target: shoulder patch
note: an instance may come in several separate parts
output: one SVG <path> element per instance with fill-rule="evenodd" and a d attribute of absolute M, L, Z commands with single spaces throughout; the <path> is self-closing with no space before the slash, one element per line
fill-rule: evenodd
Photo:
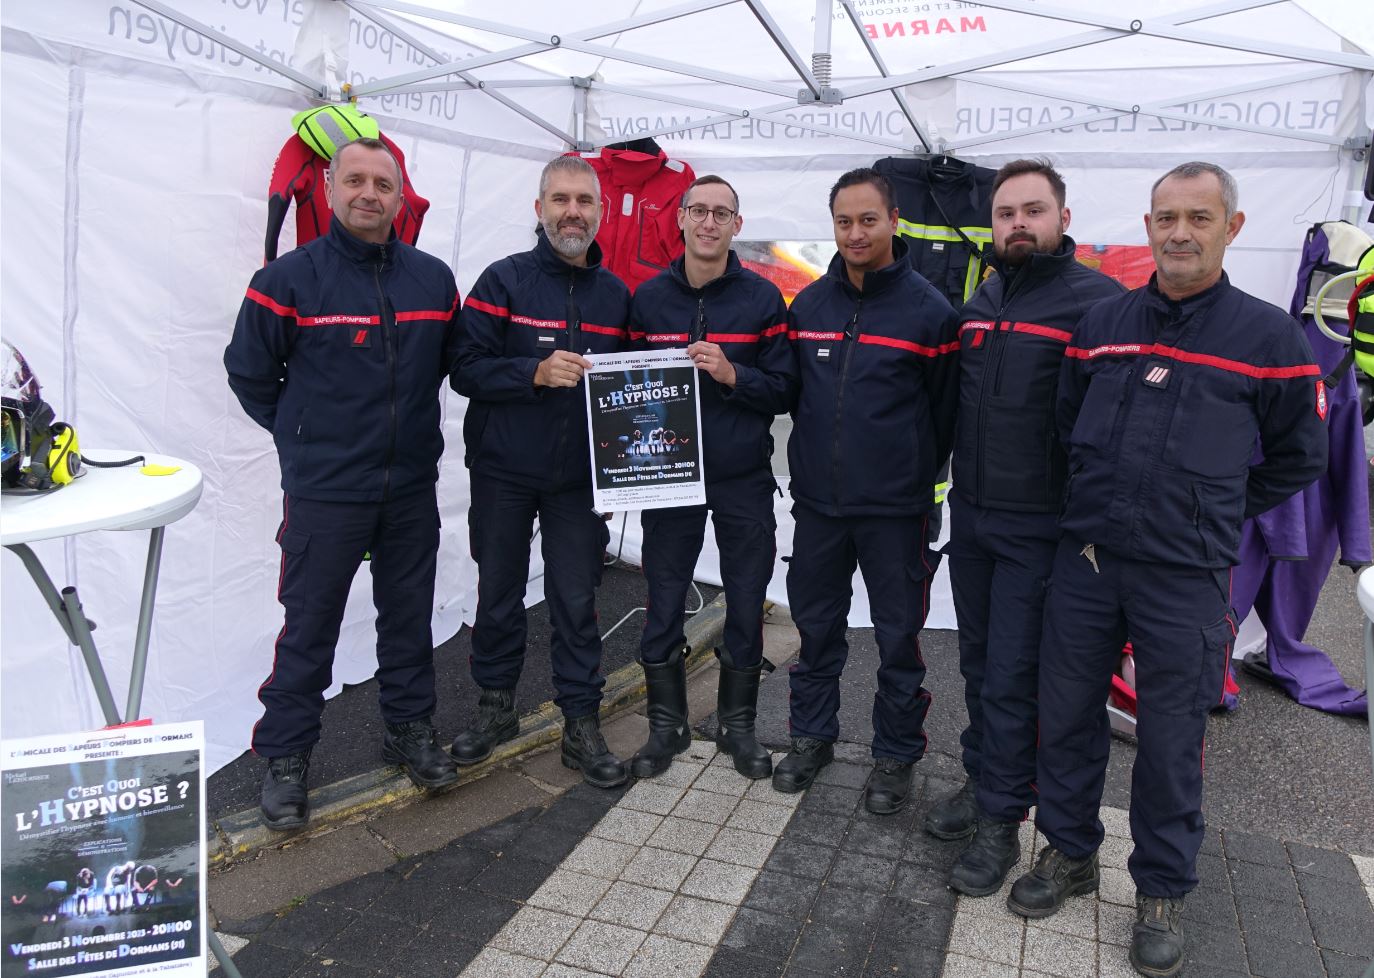
<path fill-rule="evenodd" d="M 1328 411 L 1328 402 L 1324 379 L 1317 379 L 1315 387 L 1316 391 L 1315 406 L 1315 410 L 1319 418 L 1324 421 L 1326 419 Z"/>

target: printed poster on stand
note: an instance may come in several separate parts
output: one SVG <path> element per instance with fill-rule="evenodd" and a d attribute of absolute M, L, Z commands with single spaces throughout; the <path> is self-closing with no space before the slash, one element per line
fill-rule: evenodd
<path fill-rule="evenodd" d="M 0 742 L 0 892 L 3 938 L 0 978 L 37 974 L 52 976 L 205 976 L 206 889 L 204 739 L 201 721 L 174 724 L 131 726 L 90 734 L 56 735 Z"/>
<path fill-rule="evenodd" d="M 587 356 L 594 365 L 585 376 L 595 509 L 602 513 L 705 504 L 697 369 L 683 349 Z"/>

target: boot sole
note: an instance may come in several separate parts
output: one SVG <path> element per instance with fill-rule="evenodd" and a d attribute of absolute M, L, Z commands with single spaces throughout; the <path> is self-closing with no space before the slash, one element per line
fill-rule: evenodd
<path fill-rule="evenodd" d="M 1061 900 L 1048 908 L 1030 908 L 1017 903 L 1009 893 L 1007 900 L 1007 907 L 1014 913 L 1030 919 L 1039 919 L 1051 916 L 1060 910 L 1068 898 L 1097 891 L 1100 884 L 1100 876 L 1076 885 L 1067 890 Z"/>
<path fill-rule="evenodd" d="M 264 813 L 260 812 L 261 823 L 269 829 L 275 831 L 287 831 L 302 828 L 307 825 L 309 817 L 308 813 L 303 816 L 292 816 L 276 819 L 271 819 Z"/>
<path fill-rule="evenodd" d="M 1166 970 L 1151 968 L 1138 962 L 1134 948 L 1132 948 L 1128 955 L 1130 963 L 1136 971 L 1151 978 L 1171 978 L 1179 973 L 1182 969 L 1184 962 L 1182 956 L 1174 966 Z"/>
<path fill-rule="evenodd" d="M 566 751 L 561 751 L 561 763 L 567 768 L 582 772 L 583 778 L 587 783 L 599 788 L 613 788 L 624 784 L 629 778 L 628 768 L 625 774 L 614 780 L 597 779 L 584 769 L 581 763 L 575 758 L 570 757 Z"/>
<path fill-rule="evenodd" d="M 383 759 L 387 762 L 401 766 L 414 785 L 420 788 L 430 790 L 436 790 L 456 783 L 462 777 L 456 770 L 438 779 L 425 779 L 421 777 L 406 763 L 402 754 L 393 748 L 384 746 L 382 752 Z"/>
<path fill-rule="evenodd" d="M 731 758 L 735 769 L 739 774 L 751 780 L 760 780 L 771 777 L 773 773 L 772 757 L 768 757 L 766 764 L 754 769 L 745 770 L 746 761 L 736 756 L 728 750 L 723 738 L 718 735 L 715 741 L 718 750 Z"/>
<path fill-rule="evenodd" d="M 519 733 L 518 719 L 514 726 L 507 731 L 503 731 L 493 742 L 491 748 L 485 753 L 480 756 L 472 758 L 461 757 L 454 753 L 451 744 L 449 752 L 458 766 L 471 766 L 481 763 L 491 757 L 497 746 L 515 739 Z"/>
<path fill-rule="evenodd" d="M 950 832 L 933 828 L 928 824 L 924 824 L 923 827 L 925 832 L 933 837 L 942 841 L 956 841 L 970 838 L 975 834 L 976 828 L 976 824 L 971 826 L 965 830 L 957 832 Z"/>

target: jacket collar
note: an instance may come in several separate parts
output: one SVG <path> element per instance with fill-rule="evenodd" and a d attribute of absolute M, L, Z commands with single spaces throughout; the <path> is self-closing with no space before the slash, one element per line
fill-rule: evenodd
<path fill-rule="evenodd" d="M 587 263 L 586 267 L 569 264 L 561 257 L 549 241 L 541 224 L 536 231 L 536 243 L 534 251 L 538 264 L 542 270 L 552 275 L 572 274 L 574 278 L 584 278 L 594 276 L 600 271 L 603 253 L 598 243 L 594 240 L 587 253 Z"/>
<path fill-rule="evenodd" d="M 1147 303 L 1150 307 L 1178 319 L 1188 318 L 1210 307 L 1230 287 L 1228 275 L 1223 271 L 1220 279 L 1212 286 L 1201 292 L 1181 300 L 1172 300 L 1159 291 L 1157 284 L 1157 272 L 1152 274 L 1144 292 Z"/>
<path fill-rule="evenodd" d="M 1076 261 L 1076 242 L 1065 234 L 1058 249 L 1051 253 L 1033 252 L 1028 260 L 1020 266 L 1006 266 L 990 247 L 988 251 L 988 263 L 1008 282 L 1024 276 L 1029 280 L 1047 279 L 1061 274 L 1072 262 Z"/>
<path fill-rule="evenodd" d="M 712 280 L 699 289 L 691 285 L 685 271 L 685 254 L 673 259 L 668 268 L 670 277 L 682 290 L 695 294 L 701 292 L 723 288 L 740 275 L 743 267 L 734 250 L 730 249 L 727 256 L 726 268 L 722 275 Z"/>
<path fill-rule="evenodd" d="M 853 287 L 842 254 L 838 251 L 831 261 L 826 274 L 839 282 L 848 293 L 857 296 L 869 296 L 883 291 L 911 272 L 908 246 L 901 236 L 893 235 L 893 262 L 882 268 L 865 274 L 862 293 Z"/>
<path fill-rule="evenodd" d="M 376 263 L 379 258 L 384 265 L 394 261 L 398 239 L 393 227 L 390 231 L 388 240 L 381 244 L 364 241 L 346 229 L 336 216 L 332 216 L 329 234 L 330 243 L 350 260 L 359 263 Z"/>

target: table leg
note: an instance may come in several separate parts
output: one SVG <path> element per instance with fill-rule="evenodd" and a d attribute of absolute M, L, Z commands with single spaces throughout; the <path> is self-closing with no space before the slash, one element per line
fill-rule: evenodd
<path fill-rule="evenodd" d="M 213 929 L 207 926 L 207 943 L 213 955 L 218 961 L 228 978 L 243 978 L 234 964 L 231 957 L 224 947 Z"/>
<path fill-rule="evenodd" d="M 83 613 L 75 587 L 66 587 L 60 594 L 32 549 L 23 543 L 6 547 L 21 559 L 46 603 L 71 642 L 79 646 L 107 724 L 114 725 L 121 723 L 104 669 L 93 642 L 89 621 Z"/>
<path fill-rule="evenodd" d="M 140 609 L 135 641 L 125 716 L 130 722 L 139 718 L 155 596 L 157 588 L 165 527 L 159 526 L 151 530 Z"/>

